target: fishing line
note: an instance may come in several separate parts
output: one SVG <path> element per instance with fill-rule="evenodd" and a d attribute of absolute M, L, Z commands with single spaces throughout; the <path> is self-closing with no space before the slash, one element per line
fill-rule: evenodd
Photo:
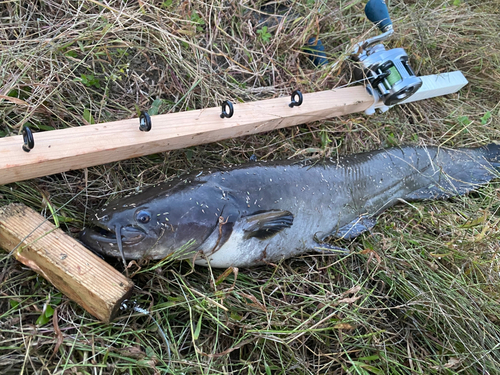
<path fill-rule="evenodd" d="M 60 206 L 60 207 L 56 209 L 37 226 L 29 233 L 8 253 L 6 257 L 10 257 L 22 244 L 25 240 L 31 236 L 34 232 L 46 222 L 52 218 L 54 218 L 54 214 L 56 214 L 59 212 L 68 205 L 80 195 L 84 192 L 87 192 L 89 187 L 90 187 L 98 180 L 94 180 L 89 183 L 87 183 L 84 189 L 77 193 L 65 203 Z M 122 190 L 122 191 L 115 193 L 115 194 L 126 191 L 128 190 Z M 134 189 L 128 189 L 131 190 L 136 190 Z"/>
<path fill-rule="evenodd" d="M 348 87 L 354 84 L 363 82 L 368 81 L 368 78 L 364 78 L 362 79 L 347 83 L 347 84 L 341 86 L 337 86 L 333 88 L 330 89 L 331 91 L 343 88 Z"/>
<path fill-rule="evenodd" d="M 94 185 L 95 181 L 91 181 L 86 187 L 76 194 L 52 213 L 29 233 L 8 253 L 6 257 L 8 258 L 9 257 L 22 245 L 24 241 L 28 238 L 39 228 L 46 222 L 50 219 L 54 217 L 54 214 L 56 214 L 59 212 L 70 203 L 89 188 L 93 183 Z"/>
<path fill-rule="evenodd" d="M 164 331 L 158 322 L 151 313 L 147 310 L 138 306 L 137 301 L 133 301 L 125 300 L 121 305 L 120 309 L 125 310 L 130 309 L 136 312 L 149 316 L 153 321 L 156 325 L 165 344 L 167 349 L 168 359 L 168 367 L 170 367 L 171 361 L 171 350 L 169 342 Z M 131 306 L 127 305 L 127 301 L 131 303 Z"/>

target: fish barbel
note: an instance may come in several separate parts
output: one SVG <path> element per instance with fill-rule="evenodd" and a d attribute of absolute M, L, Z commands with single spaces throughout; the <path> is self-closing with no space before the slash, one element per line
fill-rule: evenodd
<path fill-rule="evenodd" d="M 404 147 L 357 154 L 313 163 L 307 161 L 255 162 L 233 167 L 198 172 L 164 182 L 141 193 L 116 200 L 96 213 L 93 222 L 97 229 L 87 228 L 81 235 L 81 240 L 89 247 L 105 255 L 130 259 L 161 259 L 171 255 L 180 259 L 193 257 L 196 263 L 205 265 L 209 262 L 212 267 L 245 267 L 276 261 L 314 250 L 329 248 L 323 241 L 330 236 L 350 239 L 372 228 L 376 223 L 376 217 L 399 201 L 414 201 L 446 198 L 464 194 L 498 177 L 497 169 L 500 165 L 500 146 L 495 143 L 484 147 L 452 149 L 433 147 Z"/>

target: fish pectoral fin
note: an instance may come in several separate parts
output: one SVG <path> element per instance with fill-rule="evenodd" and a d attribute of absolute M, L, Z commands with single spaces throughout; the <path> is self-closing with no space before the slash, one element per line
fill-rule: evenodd
<path fill-rule="evenodd" d="M 269 211 L 263 211 L 252 214 L 248 216 L 244 217 L 245 222 L 243 228 L 245 239 L 255 237 L 262 240 L 267 239 L 272 237 L 285 228 L 289 228 L 292 226 L 294 217 L 292 213 L 288 211 L 278 210 L 271 210 Z"/>
<path fill-rule="evenodd" d="M 357 218 L 351 222 L 343 226 L 336 231 L 333 235 L 338 238 L 348 239 L 352 239 L 358 236 L 362 233 L 371 230 L 376 224 L 376 219 L 372 217 L 366 217 L 362 216 Z"/>

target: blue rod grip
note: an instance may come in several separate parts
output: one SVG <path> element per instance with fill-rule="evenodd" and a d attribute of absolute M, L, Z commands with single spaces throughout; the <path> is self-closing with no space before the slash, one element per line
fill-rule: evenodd
<path fill-rule="evenodd" d="M 309 57 L 310 59 L 316 67 L 320 67 L 324 65 L 328 64 L 328 60 L 326 56 L 324 44 L 318 38 L 313 37 L 308 40 L 307 45 L 304 49 L 309 53 Z"/>
<path fill-rule="evenodd" d="M 386 5 L 384 0 L 369 0 L 365 7 L 365 13 L 368 19 L 379 27 L 380 30 L 384 32 L 386 31 L 387 27 L 393 25 L 389 15 L 388 9 Z"/>

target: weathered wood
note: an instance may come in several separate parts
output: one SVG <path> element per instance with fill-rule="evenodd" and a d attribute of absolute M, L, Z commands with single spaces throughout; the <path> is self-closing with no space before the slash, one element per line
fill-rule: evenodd
<path fill-rule="evenodd" d="M 122 301 L 127 298 L 132 291 L 133 283 L 112 267 L 89 251 L 78 242 L 30 208 L 21 204 L 11 204 L 0 208 L 0 247 L 9 252 L 14 250 L 13 255 L 16 259 L 28 266 L 44 277 L 63 293 L 101 321 L 109 322 L 117 312 Z"/>
<path fill-rule="evenodd" d="M 21 135 L 0 139 L 0 184 L 4 184 L 28 179 L 150 154 L 257 133 L 362 111 L 373 104 L 373 99 L 362 86 L 305 94 L 302 106 L 289 108 L 290 96 L 254 102 L 234 104 L 234 117 L 221 119 L 221 107 L 152 116 L 152 130 L 148 132 L 139 131 L 139 122 L 137 118 L 86 126 L 36 133 L 34 134 L 35 146 L 29 153 L 22 150 L 23 140 Z"/>

